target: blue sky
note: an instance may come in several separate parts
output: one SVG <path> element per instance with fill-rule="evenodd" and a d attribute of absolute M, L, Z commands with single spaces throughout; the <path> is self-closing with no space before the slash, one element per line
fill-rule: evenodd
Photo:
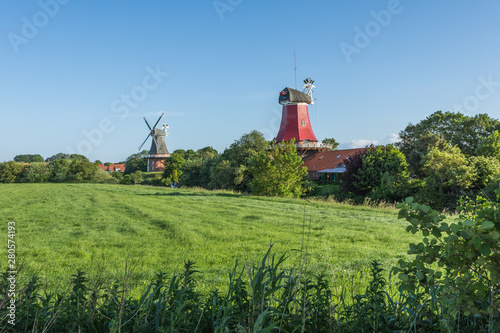
<path fill-rule="evenodd" d="M 476 1 L 419 1 L 415 0 L 313 1 L 208 0 L 192 1 L 97 1 L 60 0 L 14 1 L 0 0 L 0 161 L 12 160 L 16 154 L 41 154 L 45 159 L 57 153 L 81 153 L 93 160 L 118 162 L 135 152 L 149 132 L 141 117 L 154 123 L 161 112 L 166 113 L 160 124 L 168 122 L 170 129 L 166 142 L 168 149 L 198 149 L 209 145 L 221 151 L 244 134 L 256 129 L 271 139 L 277 134 L 281 113 L 277 95 L 285 86 L 294 87 L 294 49 L 296 50 L 298 86 L 308 75 L 315 80 L 315 104 L 310 107 L 311 122 L 317 138 L 334 137 L 344 148 L 365 146 L 368 142 L 389 143 L 409 122 L 416 123 L 437 110 L 460 111 L 465 114 L 488 113 L 491 117 L 500 118 L 500 3 L 492 0 Z"/>

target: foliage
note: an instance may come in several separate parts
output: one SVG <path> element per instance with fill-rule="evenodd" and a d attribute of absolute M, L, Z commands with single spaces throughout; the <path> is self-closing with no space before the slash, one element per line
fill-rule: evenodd
<path fill-rule="evenodd" d="M 90 182 L 96 171 L 99 167 L 85 159 L 86 160 L 72 160 L 69 166 L 67 181 L 72 182 Z"/>
<path fill-rule="evenodd" d="M 17 155 L 14 157 L 14 161 L 16 162 L 23 163 L 42 162 L 44 162 L 44 160 L 42 156 L 38 154 L 25 154 L 23 155 Z"/>
<path fill-rule="evenodd" d="M 451 315 L 455 318 L 460 314 L 467 316 L 473 315 L 479 318 L 489 318 L 483 316 L 500 316 L 500 300 L 498 292 L 500 285 L 500 216 L 499 212 L 500 204 L 486 201 L 480 198 L 476 201 L 467 203 L 461 201 L 461 205 L 458 209 L 460 214 L 456 222 L 445 223 L 446 216 L 440 214 L 428 206 L 415 203 L 412 198 L 408 198 L 405 203 L 400 205 L 399 217 L 404 218 L 411 224 L 405 229 L 413 234 L 421 232 L 423 236 L 422 242 L 415 244 L 411 243 L 409 253 L 416 256 L 411 260 L 399 260 L 398 266 L 393 269 L 398 275 L 401 282 L 400 290 L 415 294 L 422 288 L 426 294 L 437 293 L 441 305 L 449 309 Z"/>
<path fill-rule="evenodd" d="M 58 160 L 88 160 L 84 155 L 76 154 L 70 154 L 62 153 L 58 153 L 46 159 L 45 158 L 45 162 L 50 162 Z"/>
<path fill-rule="evenodd" d="M 387 186 L 393 186 L 408 179 L 409 176 L 405 157 L 397 148 L 390 144 L 383 146 L 371 147 L 362 157 L 362 166 L 358 170 L 355 176 L 356 180 L 354 185 L 360 193 L 364 193 L 367 194 L 377 189 L 381 188 L 382 185 Z"/>
<path fill-rule="evenodd" d="M 182 173 L 179 178 L 180 184 L 184 186 L 195 187 L 199 187 L 208 188 L 211 176 L 211 169 L 218 159 L 216 157 L 204 159 L 199 157 L 184 161 L 182 168 Z"/>
<path fill-rule="evenodd" d="M 487 137 L 483 139 L 475 150 L 475 154 L 479 156 L 492 157 L 496 158 L 500 161 L 500 131 L 495 131 Z"/>
<path fill-rule="evenodd" d="M 224 189 L 229 190 L 234 188 L 234 169 L 229 161 L 221 158 L 218 158 L 211 167 L 210 172 L 210 180 L 208 184 L 208 189 Z"/>
<path fill-rule="evenodd" d="M 425 176 L 425 184 L 415 196 L 418 201 L 426 203 L 436 209 L 441 209 L 445 208 L 453 210 L 459 197 L 465 195 L 467 190 L 472 188 L 477 177 L 477 171 L 473 164 L 470 162 L 457 146 L 448 146 L 442 150 L 435 148 L 430 151 L 425 157 L 422 169 Z"/>
<path fill-rule="evenodd" d="M 50 171 L 49 181 L 59 183 L 67 181 L 71 161 L 66 159 L 53 159 L 49 164 L 49 173 Z"/>
<path fill-rule="evenodd" d="M 388 293 L 388 285 L 379 261 L 372 261 L 370 272 L 370 282 L 364 294 L 353 294 L 353 302 L 347 300 L 347 294 L 354 291 L 342 285 L 338 292 L 327 280 L 323 274 L 315 275 L 302 271 L 300 267 L 284 268 L 286 256 L 271 254 L 271 246 L 260 262 L 242 269 L 236 262 L 222 291 L 214 287 L 209 293 L 203 293 L 197 288 L 200 274 L 197 265 L 191 261 L 185 261 L 181 272 L 170 274 L 161 271 L 156 274 L 138 298 L 130 297 L 130 285 L 133 280 L 134 268 L 127 265 L 122 278 L 116 281 L 102 275 L 102 270 L 95 278 L 89 278 L 87 273 L 79 269 L 71 278 L 67 290 L 48 293 L 35 275 L 26 283 L 17 282 L 20 292 L 15 304 L 17 312 L 24 315 L 16 317 L 16 331 L 29 332 L 180 332 L 261 332 L 433 332 L 437 331 L 472 332 L 492 332 L 498 330 L 500 322 L 496 316 L 473 315 L 471 311 L 466 310 L 459 316 L 454 316 L 445 305 L 448 300 L 432 293 L 429 302 L 422 301 L 419 294 L 404 292 L 392 295 Z M 2 302 L 0 306 L 1 330 L 10 331 L 7 302 Z M 0 287 L 0 293 L 5 295 L 9 289 L 5 272 Z"/>
<path fill-rule="evenodd" d="M 248 160 L 257 154 L 268 149 L 269 143 L 264 137 L 262 133 L 254 130 L 247 134 L 243 134 L 241 138 L 230 145 L 230 147 L 224 151 L 222 155 L 223 159 L 228 160 L 233 167 L 237 167 L 241 165 L 247 165 Z"/>
<path fill-rule="evenodd" d="M 405 138 L 406 142 L 404 144 L 401 142 L 396 144 L 406 157 L 406 158 L 410 172 L 415 176 L 420 177 L 424 176 L 422 169 L 423 161 L 428 153 L 433 149 L 441 150 L 446 148 L 449 144 L 444 138 L 443 134 L 439 133 L 434 133 L 429 131 L 422 133 L 417 133 L 413 136 L 406 136 Z"/>
<path fill-rule="evenodd" d="M 421 147 L 426 145 L 418 141 L 423 140 L 428 140 L 427 134 L 435 134 L 442 137 L 453 146 L 457 146 L 467 156 L 473 155 L 482 140 L 491 134 L 496 130 L 500 130 L 500 123 L 498 120 L 491 118 L 486 114 L 478 114 L 474 116 L 468 116 L 458 113 L 437 111 L 415 125 L 410 124 L 399 134 L 401 141 L 397 144 L 401 151 L 407 156 L 414 150 L 421 151 Z"/>
<path fill-rule="evenodd" d="M 269 143 L 260 132 L 254 130 L 249 133 L 245 134 L 238 140 L 231 144 L 230 147 L 221 154 L 221 158 L 229 162 L 232 180 L 224 183 L 225 188 L 228 188 L 229 184 L 233 189 L 244 192 L 250 192 L 250 185 L 253 176 L 248 167 L 250 159 L 260 153 L 267 150 Z M 211 183 L 214 184 L 218 182 L 214 181 Z"/>
<path fill-rule="evenodd" d="M 475 156 L 471 156 L 468 160 L 469 164 L 474 168 L 476 176 L 473 186 L 479 190 L 485 188 L 491 182 L 500 176 L 500 160 L 495 157 Z"/>
<path fill-rule="evenodd" d="M 182 167 L 185 160 L 184 159 L 181 154 L 177 153 L 173 153 L 173 154 L 166 158 L 164 162 L 165 167 L 163 173 L 163 178 L 168 180 L 169 184 L 175 182 L 179 183 L 179 176 L 182 175 Z"/>
<path fill-rule="evenodd" d="M 471 186 L 476 176 L 474 168 L 470 166 L 465 155 L 460 150 L 457 146 L 448 146 L 445 150 L 440 150 L 435 148 L 429 152 L 424 161 L 423 169 L 426 176 L 435 178 L 443 187 L 447 188 L 453 187 L 466 189 Z"/>
<path fill-rule="evenodd" d="M 357 153 L 343 160 L 346 169 L 344 173 L 342 174 L 341 179 L 341 190 L 347 193 L 349 192 L 358 195 L 362 195 L 365 193 L 358 189 L 355 185 L 357 181 L 357 175 L 363 164 L 362 156 L 367 152 Z M 375 149 L 372 145 L 369 149 Z"/>
<path fill-rule="evenodd" d="M 49 167 L 45 162 L 31 162 L 25 171 L 23 176 L 23 180 L 24 182 L 33 183 L 40 183 L 44 182 L 48 180 L 50 176 Z"/>
<path fill-rule="evenodd" d="M 8 162 L 0 163 L 0 182 L 5 183 L 9 183 L 18 182 L 21 180 L 24 170 L 26 166 L 22 163 L 14 162 L 15 161 L 10 161 Z"/>
<path fill-rule="evenodd" d="M 119 181 L 109 173 L 99 168 L 97 168 L 92 176 L 91 181 L 91 182 L 96 183 L 116 183 Z"/>
<path fill-rule="evenodd" d="M 331 145 L 330 149 L 333 150 L 335 150 L 339 145 L 339 143 L 333 138 L 325 138 L 324 140 L 323 138 L 322 144 L 327 145 Z"/>
<path fill-rule="evenodd" d="M 147 150 L 144 150 L 139 153 L 137 153 L 133 154 L 128 157 L 127 158 L 125 162 L 125 169 L 124 174 L 130 174 L 136 171 L 140 171 L 145 172 L 147 171 L 147 159 L 140 157 L 143 155 L 149 154 Z"/>
<path fill-rule="evenodd" d="M 294 140 L 287 143 L 273 143 L 269 151 L 262 151 L 254 156 L 251 160 L 250 165 L 250 171 L 253 177 L 251 184 L 252 193 L 259 195 L 293 197 L 299 197 L 304 193 L 303 182 L 307 174 L 307 170 L 303 165 L 302 159 L 298 155 L 294 144 Z"/>

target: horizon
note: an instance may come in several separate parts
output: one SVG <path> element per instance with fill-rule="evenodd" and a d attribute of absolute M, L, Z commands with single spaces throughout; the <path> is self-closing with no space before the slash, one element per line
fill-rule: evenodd
<path fill-rule="evenodd" d="M 41 0 L 29 3 L 3 2 L 0 6 L 2 80 L 0 84 L 4 97 L 0 102 L 0 135 L 2 146 L 0 161 L 12 160 L 18 154 L 40 154 L 45 159 L 59 153 L 84 155 L 92 161 L 118 162 L 135 153 L 149 131 L 142 118 L 154 123 L 161 112 L 166 113 L 159 124 L 170 124 L 166 144 L 170 152 L 211 146 L 220 153 L 245 133 L 256 129 L 269 140 L 277 135 L 281 118 L 281 107 L 278 103 L 279 92 L 285 87 L 301 89 L 303 79 L 310 77 L 315 81 L 314 102 L 309 108 L 312 127 L 318 139 L 335 138 L 340 144 L 340 149 L 359 148 L 371 144 L 393 143 L 399 133 L 410 123 L 415 124 L 438 110 L 474 115 L 483 112 L 496 119 L 500 118 L 500 70 L 499 45 L 494 42 L 500 24 L 496 18 L 500 4 L 490 0 L 479 3 L 461 1 L 432 4 L 407 0 L 344 2 L 332 3 L 325 1 L 279 3 L 219 0 L 199 2 L 169 2 L 146 4 L 136 1 L 124 3 L 114 0 L 103 3 L 92 1 L 83 3 L 69 0 Z"/>

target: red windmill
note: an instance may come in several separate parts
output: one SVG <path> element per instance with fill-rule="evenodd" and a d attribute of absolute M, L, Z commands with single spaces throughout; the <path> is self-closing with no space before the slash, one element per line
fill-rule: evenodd
<path fill-rule="evenodd" d="M 318 143 L 318 141 L 312 129 L 308 109 L 308 104 L 313 104 L 312 91 L 314 81 L 310 77 L 303 81 L 305 82 L 304 89 L 302 92 L 298 90 L 286 87 L 280 92 L 279 99 L 279 104 L 283 105 L 282 110 L 282 117 L 279 131 L 276 138 L 276 142 L 289 141 L 295 138 L 295 144 L 298 150 L 302 152 L 306 150 L 317 150 L 322 147 Z"/>

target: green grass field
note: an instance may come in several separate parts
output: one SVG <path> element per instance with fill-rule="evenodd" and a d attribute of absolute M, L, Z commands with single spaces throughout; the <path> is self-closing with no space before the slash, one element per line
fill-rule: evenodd
<path fill-rule="evenodd" d="M 91 275 L 96 274 L 98 264 L 104 262 L 104 272 L 112 278 L 121 279 L 128 259 L 134 268 L 135 290 L 142 290 L 153 279 L 155 271 L 178 272 L 186 260 L 196 261 L 199 271 L 199 286 L 203 291 L 223 286 L 237 259 L 243 267 L 261 258 L 272 243 L 276 254 L 288 253 L 287 265 L 299 265 L 301 247 L 308 252 L 307 270 L 313 273 L 326 272 L 328 276 L 348 281 L 350 276 L 366 275 L 370 261 L 380 259 L 386 268 L 390 268 L 400 258 L 406 256 L 409 242 L 415 242 L 418 238 L 405 232 L 406 222 L 397 220 L 397 210 L 366 207 L 359 207 L 315 201 L 257 197 L 232 193 L 136 186 L 89 184 L 0 184 L 1 247 L 1 270 L 6 268 L 7 221 L 16 221 L 17 264 L 22 263 L 22 277 L 36 272 L 51 289 L 64 290 L 71 276 L 80 267 Z"/>

